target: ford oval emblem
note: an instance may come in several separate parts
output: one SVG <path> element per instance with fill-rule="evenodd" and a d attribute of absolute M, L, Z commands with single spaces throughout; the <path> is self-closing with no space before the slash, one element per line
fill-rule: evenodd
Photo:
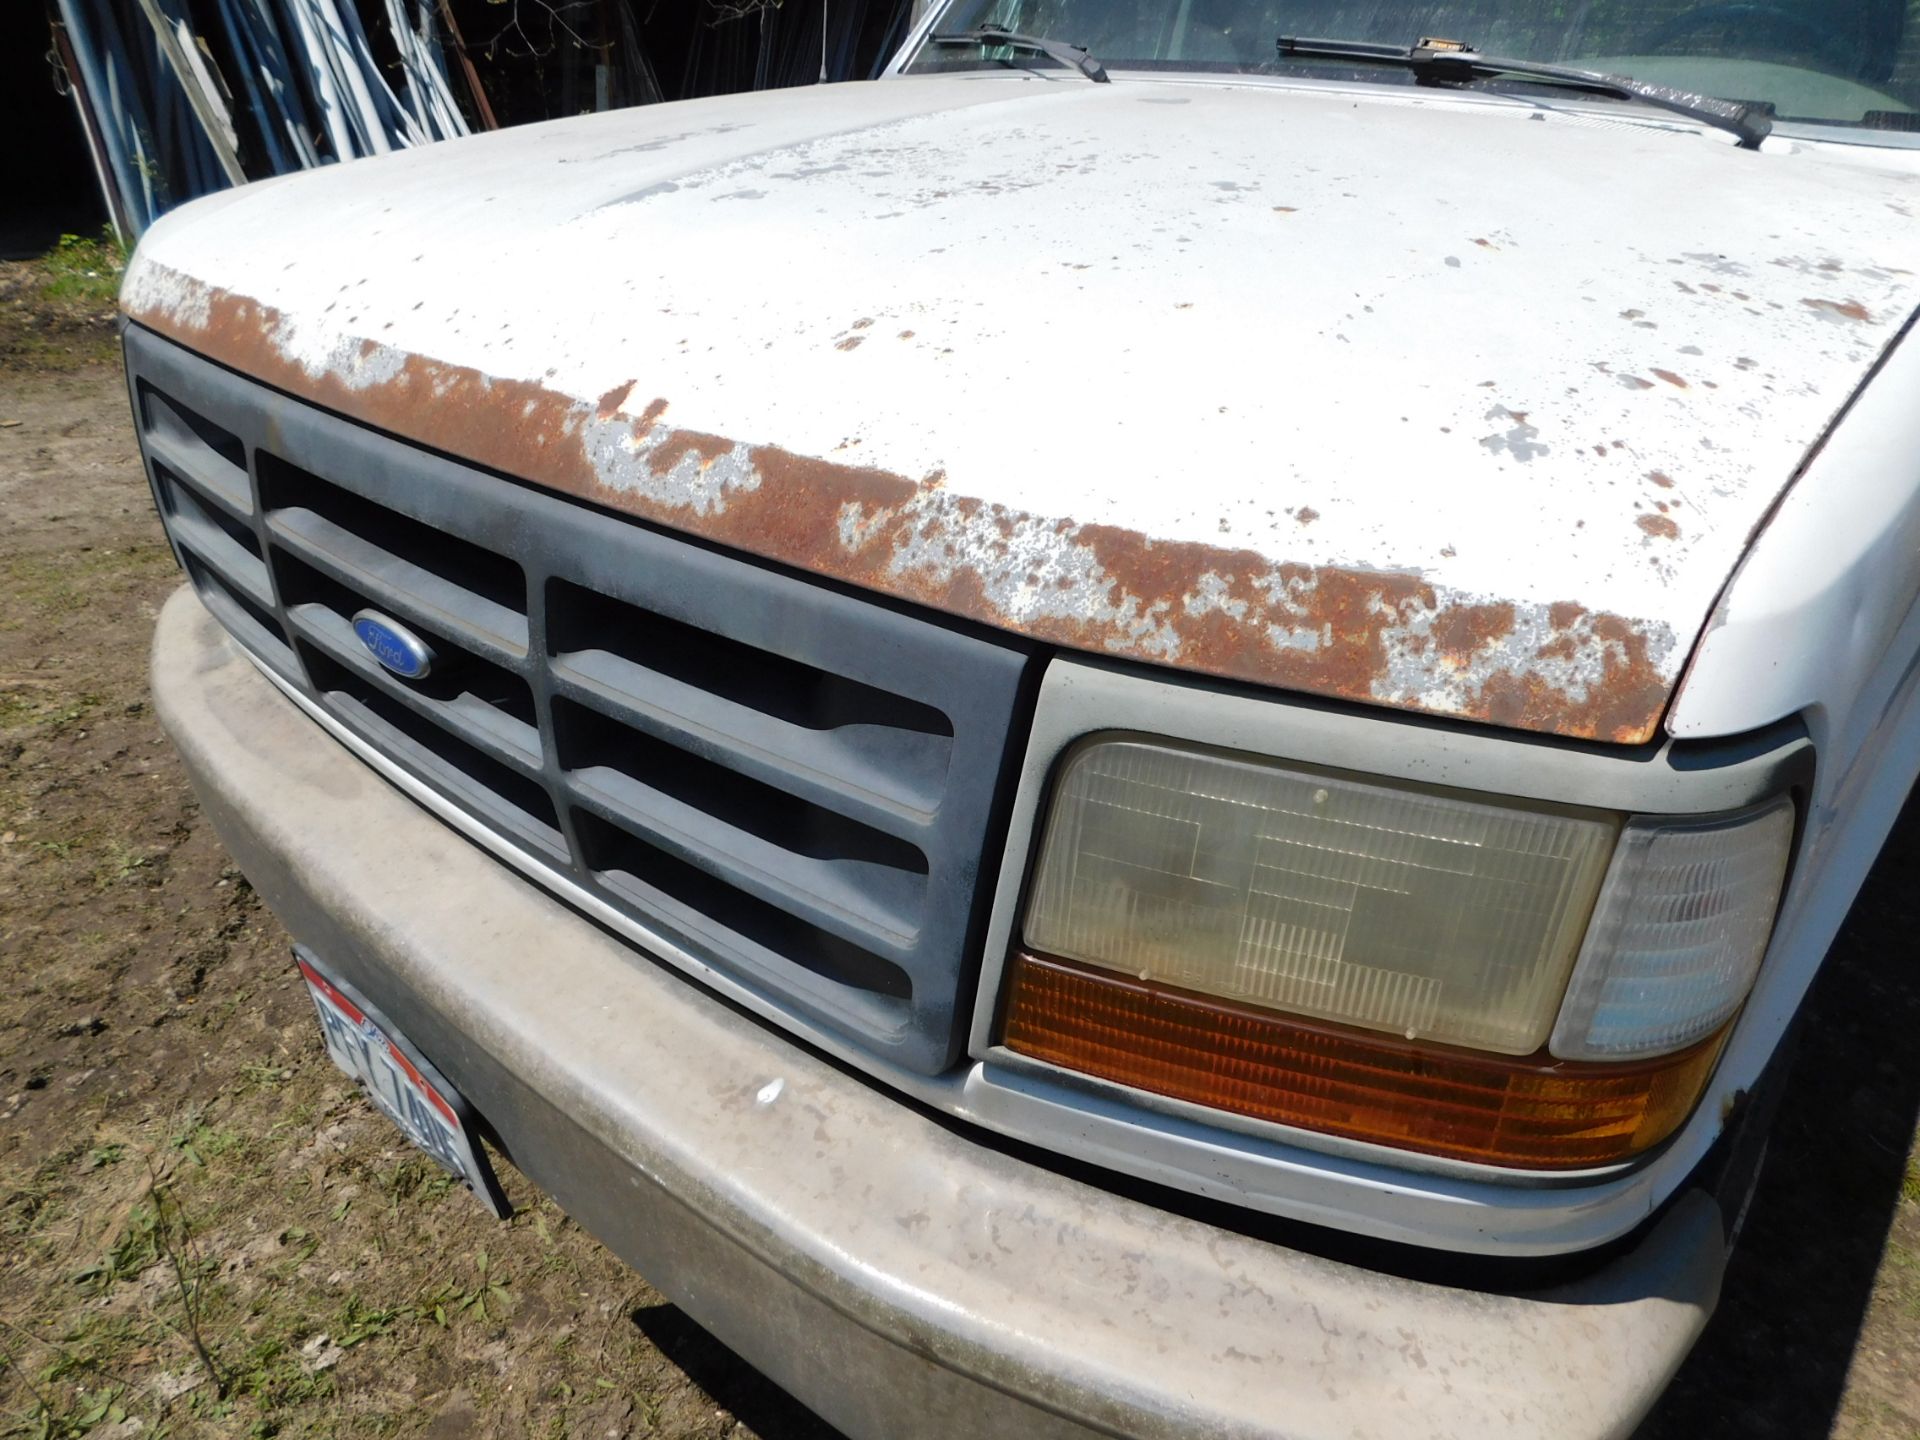
<path fill-rule="evenodd" d="M 429 674 L 434 656 L 430 647 L 406 627 L 387 616 L 372 610 L 362 610 L 353 617 L 353 630 L 372 656 L 386 669 L 406 679 L 419 679 Z"/>

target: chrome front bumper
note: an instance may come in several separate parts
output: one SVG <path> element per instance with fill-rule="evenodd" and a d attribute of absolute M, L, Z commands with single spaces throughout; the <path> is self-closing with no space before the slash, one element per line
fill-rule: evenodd
<path fill-rule="evenodd" d="M 1284 1436 L 1295 1440 L 1627 1436 L 1671 1376 L 1712 1311 L 1725 1258 L 1719 1207 L 1698 1191 L 1682 1197 L 1630 1252 L 1575 1286 L 1525 1298 L 1458 1290 L 1336 1263 L 1183 1217 L 1030 1163 L 898 1100 L 655 963 L 455 834 L 336 741 L 252 665 L 185 587 L 162 612 L 153 660 L 156 705 L 215 827 L 257 889 L 289 928 L 378 1003 L 472 1101 L 528 1176 L 688 1313 L 812 1409 L 853 1437 Z"/>

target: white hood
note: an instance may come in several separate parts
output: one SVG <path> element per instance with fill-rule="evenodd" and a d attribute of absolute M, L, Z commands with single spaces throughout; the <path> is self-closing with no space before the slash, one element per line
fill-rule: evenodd
<path fill-rule="evenodd" d="M 1395 89 L 988 74 L 893 81 L 671 105 L 509 131 L 250 187 L 191 205 L 154 227 L 130 267 L 122 304 L 134 319 L 281 387 L 418 442 L 738 548 L 1048 641 L 1315 694 L 1617 741 L 1649 739 L 1717 594 L 1773 502 L 1920 301 L 1920 181 L 1784 146 L 1756 154 L 1672 120 Z"/>

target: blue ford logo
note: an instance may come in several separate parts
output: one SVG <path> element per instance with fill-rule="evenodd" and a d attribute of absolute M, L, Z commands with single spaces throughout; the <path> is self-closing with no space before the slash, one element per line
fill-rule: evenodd
<path fill-rule="evenodd" d="M 372 610 L 362 610 L 355 615 L 352 622 L 355 633 L 372 656 L 386 669 L 407 679 L 418 679 L 428 675 L 434 658 L 431 648 L 415 634 L 395 620 Z"/>

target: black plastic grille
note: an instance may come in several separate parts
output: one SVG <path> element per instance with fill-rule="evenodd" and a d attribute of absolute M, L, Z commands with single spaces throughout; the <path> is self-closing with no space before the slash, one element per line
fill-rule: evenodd
<path fill-rule="evenodd" d="M 204 602 L 247 649 L 356 735 L 517 848 L 783 1009 L 829 1027 L 893 1062 L 932 1074 L 958 1057 L 983 899 L 979 882 L 1029 654 L 1021 647 L 813 583 L 428 453 L 258 386 L 136 328 L 127 333 L 129 372 L 151 479 L 169 534 Z M 353 631 L 362 609 L 396 619 L 433 650 L 430 673 L 410 681 L 382 667 Z"/>

